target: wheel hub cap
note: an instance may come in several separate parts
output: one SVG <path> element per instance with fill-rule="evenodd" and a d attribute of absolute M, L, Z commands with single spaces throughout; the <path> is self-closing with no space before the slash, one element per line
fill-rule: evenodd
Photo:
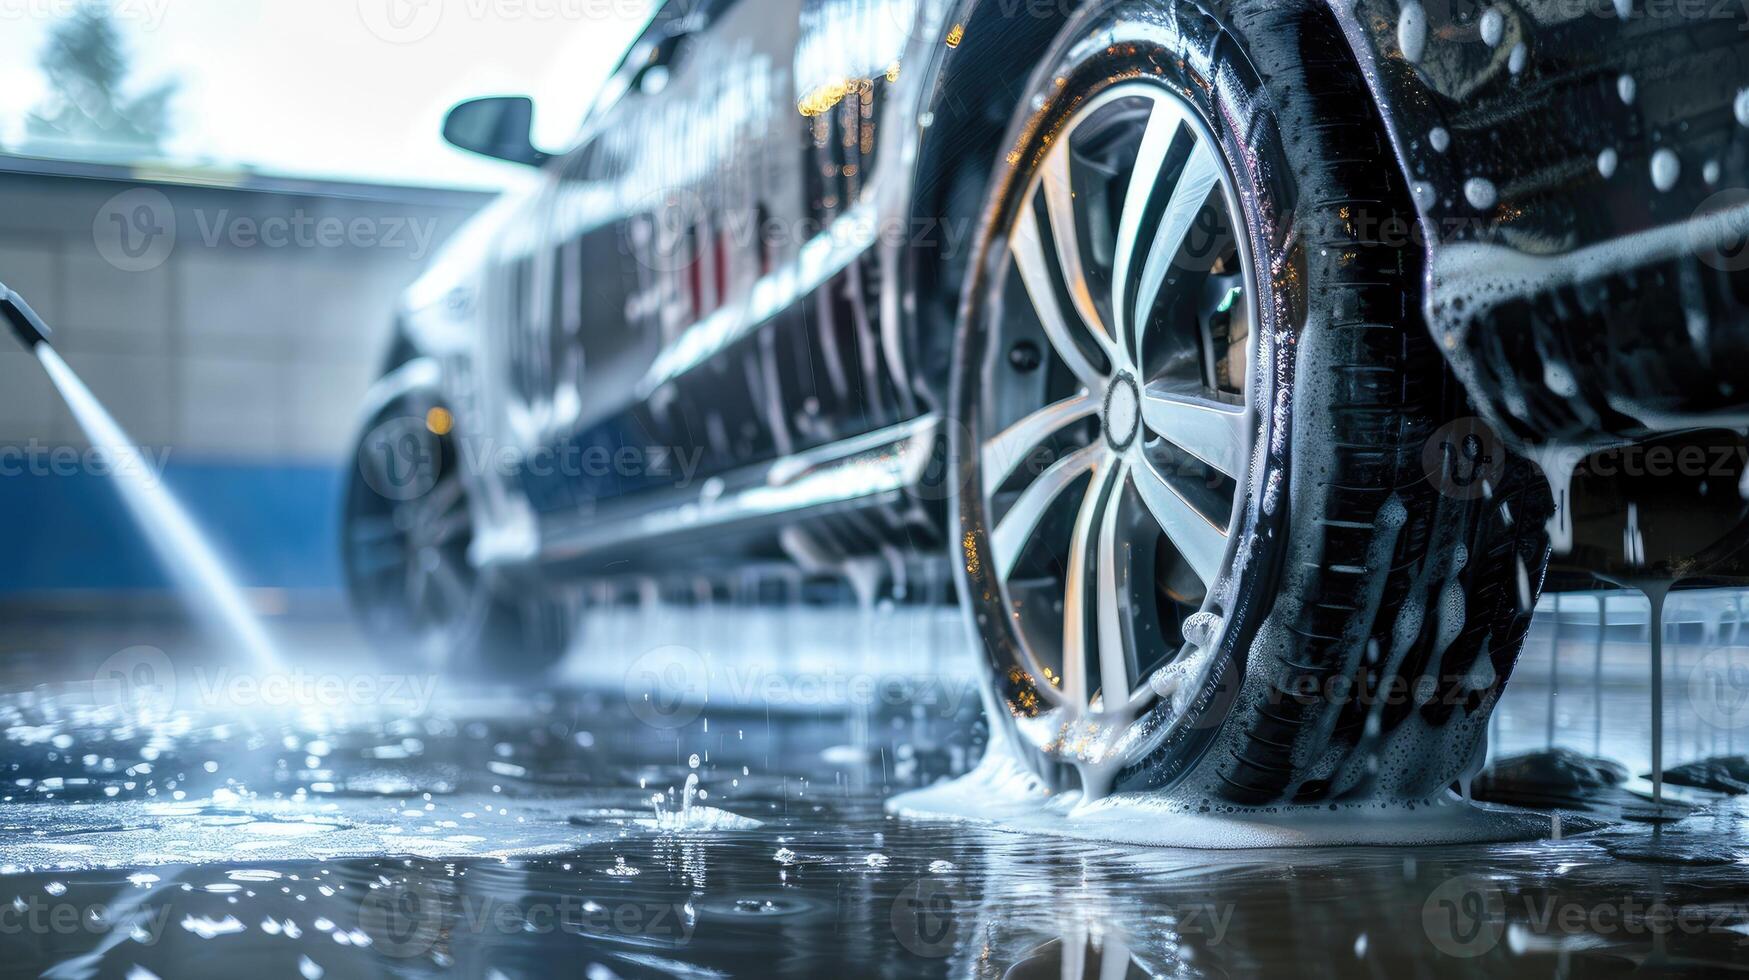
<path fill-rule="evenodd" d="M 1127 372 L 1121 372 L 1106 390 L 1103 413 L 1105 438 L 1113 450 L 1121 452 L 1127 449 L 1135 439 L 1140 427 L 1140 391 L 1134 377 Z"/>

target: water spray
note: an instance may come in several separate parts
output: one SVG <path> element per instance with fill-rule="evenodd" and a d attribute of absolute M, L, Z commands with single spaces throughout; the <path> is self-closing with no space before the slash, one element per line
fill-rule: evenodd
<path fill-rule="evenodd" d="M 232 635 L 258 668 L 272 668 L 280 662 L 259 616 L 251 609 L 236 580 L 187 512 L 161 482 L 151 478 L 149 468 L 142 465 L 111 465 L 120 495 L 165 566 L 195 605 L 195 610 Z M 19 293 L 0 283 L 0 312 L 22 344 L 38 358 L 93 446 L 113 460 L 138 462 L 139 451 L 107 410 L 48 341 L 52 331 Z"/>

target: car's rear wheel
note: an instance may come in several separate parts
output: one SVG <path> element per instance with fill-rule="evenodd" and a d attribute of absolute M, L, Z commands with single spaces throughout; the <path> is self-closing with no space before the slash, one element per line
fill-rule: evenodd
<path fill-rule="evenodd" d="M 1469 766 L 1527 625 L 1547 548 L 1538 513 L 1547 499 L 1517 459 L 1498 469 L 1484 493 L 1453 492 L 1423 465 L 1425 445 L 1465 404 L 1419 318 L 1420 258 L 1406 243 L 1382 240 L 1381 229 L 1408 228 L 1413 215 L 1365 91 L 1327 11 L 1317 4 L 1259 0 L 1213 7 L 1177 2 L 1099 4 L 1073 17 L 1033 78 L 989 187 L 985 224 L 961 305 L 954 373 L 957 562 L 1011 743 L 1042 776 L 1091 793 L 1181 786 L 1187 793 L 1245 803 L 1324 799 L 1374 790 L 1413 797 L 1434 792 Z"/>
<path fill-rule="evenodd" d="M 502 671 L 512 676 L 546 668 L 565 651 L 571 624 L 562 604 L 533 590 L 516 591 L 472 566 L 467 553 L 474 536 L 474 514 L 451 427 L 454 423 L 436 388 L 412 384 L 373 417 L 359 441 L 344 497 L 341 550 L 344 575 L 358 623 L 379 651 L 398 662 L 433 670 L 473 674 Z"/>

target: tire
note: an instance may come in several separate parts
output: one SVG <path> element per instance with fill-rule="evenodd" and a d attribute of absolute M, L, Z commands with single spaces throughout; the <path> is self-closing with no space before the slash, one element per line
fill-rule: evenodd
<path fill-rule="evenodd" d="M 345 491 L 341 536 L 343 574 L 356 621 L 373 646 L 397 662 L 423 669 L 465 675 L 499 674 L 525 678 L 554 664 L 567 649 L 573 623 L 564 605 L 535 590 L 519 596 L 503 580 L 474 568 L 467 558 L 473 534 L 473 514 L 449 416 L 435 389 L 413 386 L 372 417 L 358 443 Z"/>
<path fill-rule="evenodd" d="M 1189 801 L 1257 805 L 1382 797 L 1427 799 L 1479 764 L 1487 719 L 1518 654 L 1547 560 L 1548 490 L 1534 470 L 1498 445 L 1478 445 L 1464 394 L 1432 343 L 1420 313 L 1423 255 L 1406 237 L 1415 215 L 1367 89 L 1327 8 L 1311 0 L 1120 2 L 1095 3 L 1072 17 L 1035 72 L 994 169 L 976 251 L 960 300 L 951 398 L 957 568 L 1006 740 L 1047 783 L 1086 794 L 1168 790 Z M 1155 303 L 1139 302 L 1151 279 L 1146 232 L 1164 242 L 1185 194 L 1213 246 L 1173 245 Z M 1097 403 L 1091 415 L 1041 430 L 1039 411 L 1081 397 Z M 1235 442 L 1214 444 L 1203 422 L 1181 423 L 1188 403 Z M 1178 120 L 1170 144 L 1147 134 L 1158 119 Z M 1128 697 L 1106 696 L 1106 675 L 1122 673 Z M 1220 192 L 1198 195 L 1212 158 Z M 1136 172 L 1157 174 L 1138 198 L 1129 187 Z M 1051 330 L 1048 295 L 1069 332 Z"/>

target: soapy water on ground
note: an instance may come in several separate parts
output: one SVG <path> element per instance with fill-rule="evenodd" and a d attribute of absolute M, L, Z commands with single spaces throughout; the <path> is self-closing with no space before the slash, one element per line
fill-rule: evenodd
<path fill-rule="evenodd" d="M 285 650 L 305 650 L 293 675 L 257 678 L 167 637 L 160 660 L 137 648 L 97 663 L 78 648 L 108 645 L 100 623 L 68 635 L 41 631 L 0 676 L 6 783 L 0 794 L 0 970 L 18 975 L 147 977 L 213 973 L 306 976 L 1031 976 L 1469 974 L 1540 976 L 1604 972 L 1711 975 L 1749 963 L 1749 816 L 1744 797 L 1672 785 L 1671 797 L 1699 808 L 1672 824 L 1618 819 L 1646 787 L 1645 625 L 1630 600 L 1614 599 L 1599 661 L 1595 599 L 1565 598 L 1556 659 L 1551 609 L 1540 615 L 1495 728 L 1495 757 L 1559 748 L 1620 760 L 1622 779 L 1558 812 L 1540 811 L 1544 839 L 1501 844 L 1215 850 L 1130 846 L 989 825 L 896 817 L 885 802 L 970 768 L 984 740 L 969 666 L 935 654 L 964 644 L 952 617 L 910 612 L 709 613 L 707 622 L 642 612 L 600 632 L 637 655 L 566 664 L 564 684 L 466 685 L 371 669 L 327 633 L 286 638 Z M 1730 668 L 1749 661 L 1717 599 L 1678 597 L 1668 618 L 1666 766 L 1749 748 L 1749 716 Z M 702 662 L 709 700 L 652 701 L 639 676 Z M 1546 767 L 1503 771 L 1494 791 L 1555 790 Z M 722 637 L 767 651 L 766 659 L 728 656 Z M 89 680 L 121 673 L 140 697 Z"/>

